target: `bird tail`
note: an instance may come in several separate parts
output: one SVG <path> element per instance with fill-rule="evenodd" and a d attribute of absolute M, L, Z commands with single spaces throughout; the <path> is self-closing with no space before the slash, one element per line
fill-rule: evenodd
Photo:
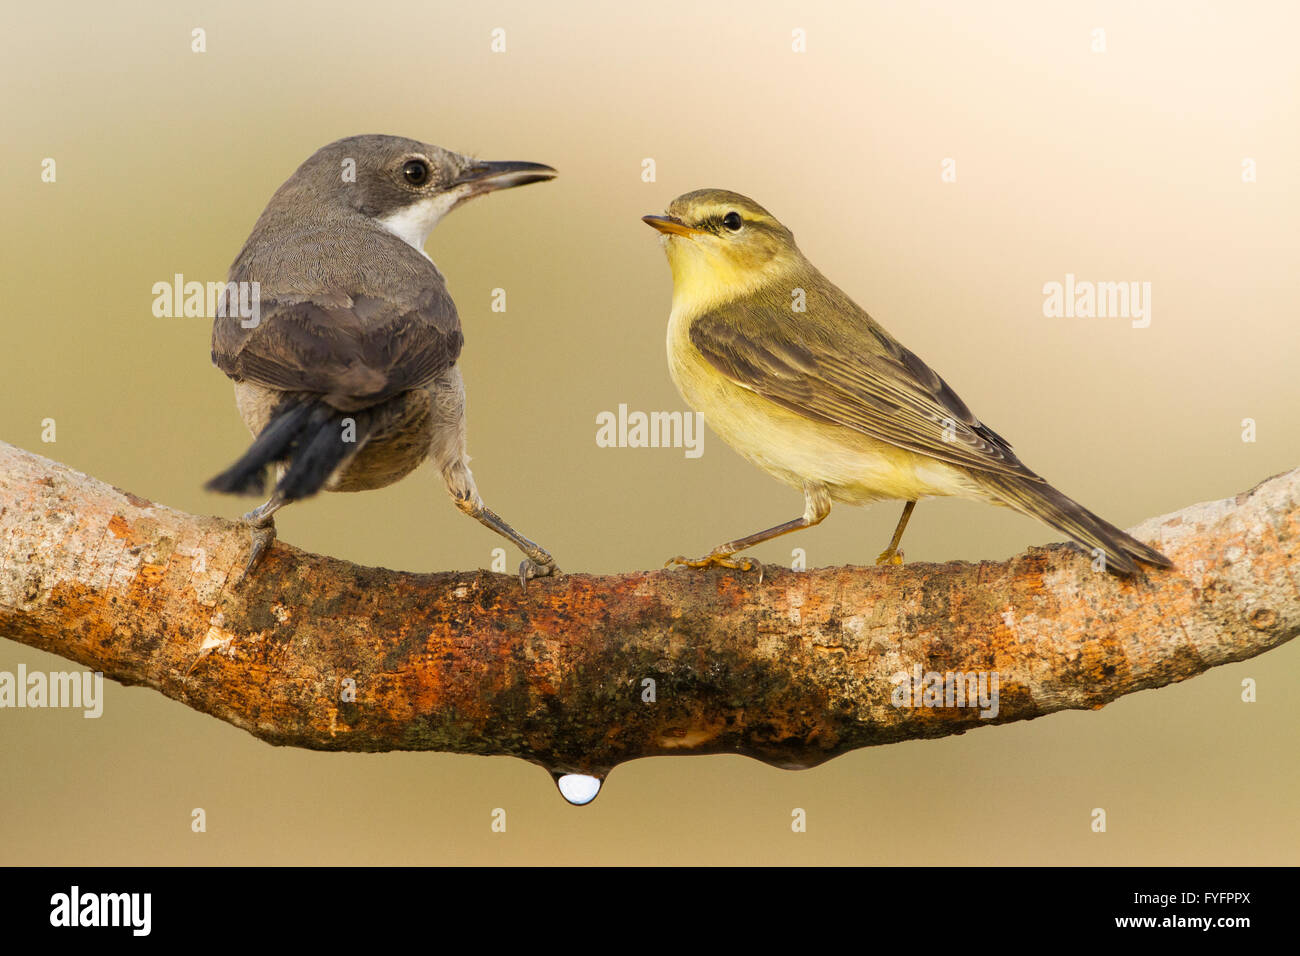
<path fill-rule="evenodd" d="M 283 501 L 290 502 L 311 496 L 321 490 L 340 465 L 358 451 L 369 434 L 374 417 L 367 411 L 343 412 L 317 400 L 291 396 L 277 407 L 270 420 L 240 459 L 206 483 L 205 488 L 217 492 L 245 495 L 261 495 L 265 485 L 267 467 L 288 462 L 274 492 Z"/>
<path fill-rule="evenodd" d="M 1170 559 L 1101 518 L 1046 483 L 1033 477 L 992 474 L 979 475 L 978 481 L 1001 503 L 1047 524 L 1088 549 L 1100 549 L 1106 556 L 1106 569 L 1122 576 L 1138 573 L 1138 561 L 1160 567 L 1174 567 Z"/>

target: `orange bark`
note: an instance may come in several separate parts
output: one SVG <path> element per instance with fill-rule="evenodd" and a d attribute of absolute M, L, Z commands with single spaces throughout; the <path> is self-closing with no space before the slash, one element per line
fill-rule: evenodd
<path fill-rule="evenodd" d="M 1127 581 L 1093 570 L 1087 557 L 1068 545 L 1034 548 L 1010 561 L 765 572 L 664 570 L 534 580 L 524 592 L 514 576 L 481 571 L 416 574 L 362 567 L 276 543 L 254 575 L 238 590 L 231 587 L 247 551 L 247 532 L 235 522 L 174 511 L 0 442 L 0 634 L 83 664 L 125 684 L 143 684 L 275 744 L 346 751 L 431 750 L 519 756 L 556 771 L 602 775 L 622 760 L 657 754 L 737 752 L 783 767 L 808 767 L 856 747 L 959 733 L 980 725 L 1028 719 L 1063 709 L 1096 708 L 1122 695 L 1182 680 L 1222 663 L 1248 658 L 1287 641 L 1300 629 L 1296 555 L 1300 538 L 1300 468 L 1231 499 L 1199 505 L 1148 522 L 1133 532 L 1171 557 L 1178 568 Z M 997 716 L 966 706 L 896 706 L 896 674 L 923 671 L 998 674 Z"/>

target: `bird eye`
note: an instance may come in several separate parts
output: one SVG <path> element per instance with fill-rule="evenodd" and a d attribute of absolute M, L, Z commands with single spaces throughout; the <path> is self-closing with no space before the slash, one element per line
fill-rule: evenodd
<path fill-rule="evenodd" d="M 726 214 L 722 220 L 723 225 L 729 230 L 734 231 L 739 231 L 742 226 L 742 218 L 737 212 L 733 211 Z"/>
<path fill-rule="evenodd" d="M 403 167 L 403 175 L 408 182 L 414 185 L 419 185 L 425 182 L 428 177 L 429 169 L 425 161 L 413 159 L 405 163 Z"/>

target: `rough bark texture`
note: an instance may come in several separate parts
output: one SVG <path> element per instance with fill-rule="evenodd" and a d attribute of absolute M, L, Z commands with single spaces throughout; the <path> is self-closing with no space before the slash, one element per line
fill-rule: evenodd
<path fill-rule="evenodd" d="M 1029 719 L 1063 709 L 1097 708 L 1122 695 L 1185 679 L 1216 665 L 1253 656 L 1291 639 L 1300 627 L 1296 566 L 1300 534 L 1300 469 L 1268 480 L 1247 493 L 1149 520 L 1132 532 L 1173 558 L 1178 569 L 1127 582 L 1093 570 L 1087 556 L 1065 545 L 1033 549 L 1007 562 L 792 571 L 767 567 L 765 575 L 680 569 L 534 580 L 524 593 L 515 577 L 482 571 L 417 574 L 361 567 L 277 543 L 255 575 L 237 591 L 231 587 L 248 548 L 247 533 L 233 521 L 179 513 L 0 442 L 0 635 L 64 656 L 126 684 L 142 684 L 275 744 L 346 751 L 427 750 L 519 756 L 556 771 L 601 775 L 623 760 L 657 754 L 739 752 L 782 767 L 807 767 L 860 746 L 959 733 L 977 725 Z M 982 720 L 976 707 L 895 707 L 893 675 L 917 667 L 926 672 L 998 672 L 1000 697 L 997 717 Z M 654 703 L 643 701 L 646 678 L 654 680 Z"/>

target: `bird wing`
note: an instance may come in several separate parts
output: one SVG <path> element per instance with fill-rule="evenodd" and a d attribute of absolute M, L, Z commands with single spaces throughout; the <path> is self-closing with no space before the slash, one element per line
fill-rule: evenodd
<path fill-rule="evenodd" d="M 375 294 L 263 295 L 260 301 L 260 320 L 255 327 L 245 328 L 241 316 L 228 314 L 215 320 L 212 341 L 212 361 L 233 380 L 249 381 L 278 390 L 319 394 L 328 403 L 344 411 L 368 407 L 426 383 L 456 362 L 464 341 L 456 308 L 443 282 L 430 282 L 406 302 L 396 302 Z"/>
<path fill-rule="evenodd" d="M 939 375 L 891 336 L 842 293 L 820 293 L 808 288 L 806 306 L 820 320 L 815 326 L 790 309 L 788 300 L 755 294 L 694 318 L 689 327 L 689 339 L 707 361 L 731 381 L 811 420 L 840 425 L 887 443 L 959 466 L 1041 480 L 1020 462 L 1006 441 L 979 421 Z"/>

